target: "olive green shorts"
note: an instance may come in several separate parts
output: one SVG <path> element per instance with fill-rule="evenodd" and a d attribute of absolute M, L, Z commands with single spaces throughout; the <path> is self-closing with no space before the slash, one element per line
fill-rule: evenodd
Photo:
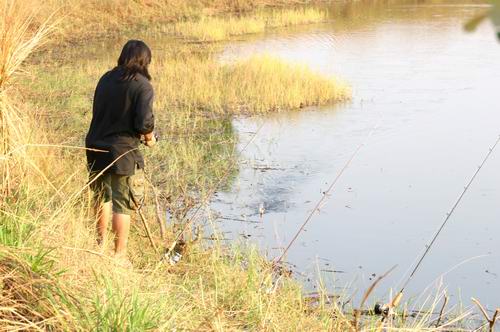
<path fill-rule="evenodd" d="M 113 213 L 125 214 L 130 215 L 130 213 L 140 207 L 143 201 L 145 188 L 144 173 L 142 169 L 136 169 L 135 174 L 131 176 L 128 176 L 106 173 L 95 179 L 98 173 L 90 173 L 90 181 L 94 180 L 96 181 L 91 182 L 90 186 L 94 193 L 95 200 L 100 203 L 112 202 Z"/>

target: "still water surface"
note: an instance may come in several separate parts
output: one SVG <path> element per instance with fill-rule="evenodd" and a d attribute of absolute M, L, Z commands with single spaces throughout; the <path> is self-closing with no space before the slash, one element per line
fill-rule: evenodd
<path fill-rule="evenodd" d="M 337 184 L 320 213 L 316 215 L 288 254 L 287 260 L 312 291 L 320 270 L 326 280 L 349 293 L 363 292 L 374 277 L 395 265 L 399 266 L 379 287 L 378 297 L 384 296 L 390 287 L 396 288 L 443 220 L 450 207 L 500 132 L 500 45 L 490 24 L 485 22 L 475 34 L 465 34 L 461 28 L 465 20 L 485 8 L 482 3 L 454 1 L 440 4 L 352 6 L 334 9 L 331 23 L 298 29 L 272 32 L 257 40 L 238 41 L 227 46 L 220 61 L 231 61 L 257 54 L 270 54 L 292 62 L 305 63 L 320 73 L 345 79 L 353 86 L 352 103 L 317 109 L 235 120 L 242 147 L 263 122 L 262 128 L 251 145 L 243 152 L 239 175 L 229 190 L 218 194 L 211 207 L 227 219 L 220 219 L 220 226 L 229 238 L 244 238 L 258 245 L 272 257 L 277 257 L 353 152 L 377 123 L 378 127 Z M 477 178 L 407 290 L 407 297 L 418 296 L 428 286 L 434 288 L 441 274 L 448 291 L 454 300 L 470 304 L 470 296 L 476 297 L 491 307 L 500 306 L 500 150 L 496 150 Z M 261 219 L 258 212 L 262 205 L 266 209 Z"/>

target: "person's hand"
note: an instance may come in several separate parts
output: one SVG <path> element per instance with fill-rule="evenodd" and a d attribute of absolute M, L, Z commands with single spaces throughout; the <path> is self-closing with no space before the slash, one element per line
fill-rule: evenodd
<path fill-rule="evenodd" d="M 144 145 L 151 147 L 155 145 L 157 141 L 156 133 L 152 132 L 151 133 L 144 135 Z"/>

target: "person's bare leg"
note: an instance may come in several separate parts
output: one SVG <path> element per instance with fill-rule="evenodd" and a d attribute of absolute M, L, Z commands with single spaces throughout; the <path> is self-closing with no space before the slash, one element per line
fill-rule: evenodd
<path fill-rule="evenodd" d="M 130 227 L 130 215 L 115 213 L 113 213 L 112 225 L 112 229 L 115 236 L 115 255 L 122 257 L 126 257 L 128 238 Z"/>
<path fill-rule="evenodd" d="M 106 240 L 107 231 L 108 223 L 111 218 L 111 214 L 112 206 L 110 201 L 105 203 L 100 203 L 96 205 L 96 209 L 97 223 L 96 227 L 97 229 L 97 241 L 98 245 L 103 246 Z"/>

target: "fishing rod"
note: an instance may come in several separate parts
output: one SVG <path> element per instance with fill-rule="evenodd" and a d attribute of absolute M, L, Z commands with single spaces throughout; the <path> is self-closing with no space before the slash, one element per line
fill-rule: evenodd
<path fill-rule="evenodd" d="M 320 208 L 341 177 L 362 148 L 378 127 L 380 120 L 372 127 L 370 131 L 363 141 L 361 142 L 341 169 L 330 185 L 316 204 L 303 223 L 293 237 L 282 253 L 274 263 L 276 265 L 280 263 L 286 255 L 289 250 L 294 243 L 298 238 L 303 231 L 306 226 L 311 220 L 316 211 L 319 211 Z"/>
<path fill-rule="evenodd" d="M 440 226 L 433 236 L 422 255 L 421 255 L 409 276 L 403 284 L 400 290 L 391 302 L 382 307 L 379 306 L 378 311 L 384 315 L 381 322 L 383 323 L 385 319 L 390 315 L 392 309 L 398 305 L 402 298 L 404 291 L 413 278 L 432 247 L 443 230 L 468 190 L 487 161 L 499 143 L 500 141 L 500 134 L 497 139 L 475 171 L 470 179 L 454 203 Z"/>
<path fill-rule="evenodd" d="M 191 223 L 187 221 L 184 226 L 176 236 L 170 247 L 166 250 L 165 256 L 167 256 L 174 252 L 176 246 L 181 237 L 188 228 Z M 237 162 L 236 160 L 231 166 L 226 168 L 226 170 L 218 180 L 216 184 L 211 188 L 207 197 L 210 197 L 230 173 L 233 167 Z M 245 144 L 241 150 L 236 153 L 239 157 L 255 139 L 264 125 L 264 121 L 258 128 L 253 135 L 249 141 Z M 191 218 L 191 222 L 195 222 L 200 215 L 199 214 L 204 204 L 200 204 L 193 214 Z"/>

